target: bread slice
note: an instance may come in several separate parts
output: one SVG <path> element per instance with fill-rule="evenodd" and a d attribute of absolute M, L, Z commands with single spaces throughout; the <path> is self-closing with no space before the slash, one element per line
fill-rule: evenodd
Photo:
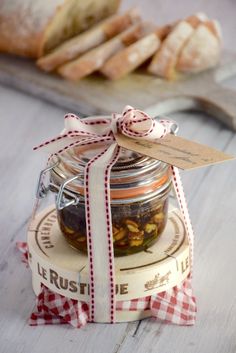
<path fill-rule="evenodd" d="M 47 0 L 0 0 L 0 51 L 30 57 L 37 58 L 48 52 L 60 44 L 65 40 L 92 26 L 100 20 L 116 12 L 121 0 Z"/>
<path fill-rule="evenodd" d="M 101 68 L 104 64 L 106 60 L 120 50 L 136 41 L 136 40 L 142 36 L 144 29 L 142 23 L 138 23 L 133 25 L 127 29 L 123 32 L 98 47 L 91 50 L 77 59 L 73 61 L 61 66 L 58 70 L 59 74 L 66 78 L 70 80 L 78 80 Z"/>
<path fill-rule="evenodd" d="M 115 36 L 124 30 L 132 24 L 138 21 L 139 17 L 138 13 L 136 9 L 132 9 L 122 14 L 116 14 L 108 18 L 94 26 L 90 29 L 79 35 L 67 41 L 49 54 L 41 58 L 37 61 L 37 65 L 42 69 L 46 71 L 51 71 L 55 69 L 59 66 L 67 62 L 76 58 L 80 55 L 93 48 L 101 44 L 107 40 Z"/>
<path fill-rule="evenodd" d="M 118 79 L 133 71 L 142 64 L 148 59 L 156 52 L 160 45 L 162 39 L 170 32 L 171 26 L 168 25 L 158 29 L 148 34 L 133 44 L 126 48 L 120 51 L 109 59 L 100 70 L 106 77 L 113 80 Z"/>
<path fill-rule="evenodd" d="M 180 53 L 186 41 L 190 38 L 194 31 L 193 26 L 185 20 L 178 23 L 173 29 L 163 42 L 160 48 L 155 55 L 152 60 L 148 68 L 148 72 L 161 77 L 169 79 L 173 79 L 175 74 L 175 68 L 179 53 Z"/>
<path fill-rule="evenodd" d="M 207 21 L 200 24 L 195 31 L 181 52 L 177 62 L 176 69 L 182 72 L 188 73 L 192 72 L 193 73 L 199 72 L 208 68 L 213 67 L 219 62 L 220 55 L 221 49 L 221 34 L 220 29 L 218 22 L 214 21 Z"/>

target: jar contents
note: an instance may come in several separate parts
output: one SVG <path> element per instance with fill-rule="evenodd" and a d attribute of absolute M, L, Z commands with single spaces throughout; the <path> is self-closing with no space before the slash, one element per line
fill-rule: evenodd
<path fill-rule="evenodd" d="M 168 205 L 168 198 L 166 194 L 161 198 L 154 198 L 151 200 L 127 204 L 111 205 L 114 254 L 116 256 L 123 256 L 146 250 L 154 243 L 163 231 L 167 221 Z M 86 224 L 84 203 L 80 203 L 75 206 L 72 205 L 57 211 L 60 228 L 64 236 L 71 246 L 86 253 L 87 251 Z"/>
<path fill-rule="evenodd" d="M 168 200 L 171 187 L 171 170 L 169 165 L 162 162 L 126 149 L 122 149 L 118 160 L 112 168 L 110 178 L 110 205 L 111 209 L 114 253 L 115 256 L 120 256 L 132 254 L 147 250 L 158 238 L 163 231 L 167 220 L 168 204 Z M 59 158 L 53 157 L 51 161 L 53 166 L 50 173 L 51 186 L 51 190 L 57 194 L 56 201 L 56 205 L 59 223 L 62 233 L 69 244 L 76 249 L 86 253 L 87 249 L 86 224 L 84 197 L 84 173 L 86 165 L 90 159 L 104 150 L 104 143 L 93 146 L 78 146 L 73 149 L 65 151 Z M 78 203 L 73 205 L 73 200 Z"/>

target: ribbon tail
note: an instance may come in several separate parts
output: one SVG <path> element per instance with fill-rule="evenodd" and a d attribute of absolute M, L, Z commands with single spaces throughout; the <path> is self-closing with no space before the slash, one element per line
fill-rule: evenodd
<path fill-rule="evenodd" d="M 174 287 L 166 291 L 153 296 L 151 296 L 150 305 L 151 311 L 153 316 L 164 321 L 180 325 L 195 325 L 197 308 L 195 296 L 193 296 L 192 285 L 192 276 L 193 256 L 194 236 L 190 218 L 182 184 L 178 168 L 171 166 L 172 172 L 172 180 L 181 213 L 182 213 L 190 248 L 190 272 L 186 280 L 180 285 Z"/>
<path fill-rule="evenodd" d="M 117 160 L 119 155 L 120 149 L 116 143 L 114 143 L 91 160 L 87 165 L 85 171 L 85 183 L 84 187 L 85 191 L 86 215 L 88 255 L 90 272 L 90 322 L 115 322 L 115 284 L 113 247 L 112 224 L 110 201 L 110 175 L 111 169 Z"/>
<path fill-rule="evenodd" d="M 192 277 L 193 261 L 194 236 L 193 230 L 190 217 L 189 215 L 188 208 L 184 192 L 180 175 L 179 171 L 177 167 L 171 166 L 172 172 L 172 182 L 175 190 L 176 196 L 180 209 L 181 213 L 182 213 L 188 239 L 190 250 L 190 277 Z"/>

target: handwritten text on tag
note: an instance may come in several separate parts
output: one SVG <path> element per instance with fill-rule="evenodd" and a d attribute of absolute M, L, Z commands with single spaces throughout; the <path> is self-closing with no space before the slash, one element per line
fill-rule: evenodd
<path fill-rule="evenodd" d="M 133 139 L 117 133 L 115 137 L 119 146 L 162 161 L 175 166 L 181 169 L 192 169 L 214 164 L 222 162 L 227 160 L 231 160 L 235 158 L 222 152 L 201 144 L 170 134 L 166 135 L 163 139 L 149 140 Z"/>

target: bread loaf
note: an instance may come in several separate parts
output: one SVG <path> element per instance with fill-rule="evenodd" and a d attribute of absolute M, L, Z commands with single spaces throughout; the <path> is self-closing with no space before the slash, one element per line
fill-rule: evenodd
<path fill-rule="evenodd" d="M 71 80 L 78 80 L 101 68 L 104 64 L 107 59 L 117 52 L 122 49 L 126 46 L 130 45 L 143 35 L 144 28 L 142 24 L 138 23 L 133 25 L 115 37 L 111 39 L 105 43 L 81 56 L 77 59 L 66 64 L 61 66 L 57 71 L 64 77 Z"/>
<path fill-rule="evenodd" d="M 65 40 L 86 29 L 95 23 L 117 11 L 120 0 L 28 0 L 0 0 L 0 51 L 30 57 L 37 58 L 50 51 Z"/>
<path fill-rule="evenodd" d="M 159 28 L 141 23 L 141 19 L 136 9 L 132 9 L 122 14 L 114 14 L 118 7 L 120 0 L 46 0 L 4 0 L 0 0 L 0 52 L 6 52 L 28 57 L 37 58 L 37 65 L 46 72 L 55 70 L 64 77 L 71 80 L 78 80 L 98 70 L 110 79 L 118 79 L 139 67 L 151 57 L 151 61 L 147 69 L 149 73 L 165 78 L 174 79 L 178 72 L 189 73 L 199 72 L 217 64 L 219 60 L 221 51 L 221 33 L 219 23 L 213 20 L 209 20 L 205 14 L 197 14 L 171 24 Z"/>
<path fill-rule="evenodd" d="M 67 41 L 47 55 L 42 57 L 37 61 L 37 65 L 41 68 L 46 71 L 51 71 L 55 69 L 59 66 L 69 61 L 74 59 L 80 55 L 93 48 L 101 44 L 107 40 L 113 37 L 124 30 L 133 23 L 134 23 L 140 18 L 136 9 L 132 9 L 123 14 L 116 14 L 109 17 L 91 28 L 83 33 L 78 35 Z"/>

